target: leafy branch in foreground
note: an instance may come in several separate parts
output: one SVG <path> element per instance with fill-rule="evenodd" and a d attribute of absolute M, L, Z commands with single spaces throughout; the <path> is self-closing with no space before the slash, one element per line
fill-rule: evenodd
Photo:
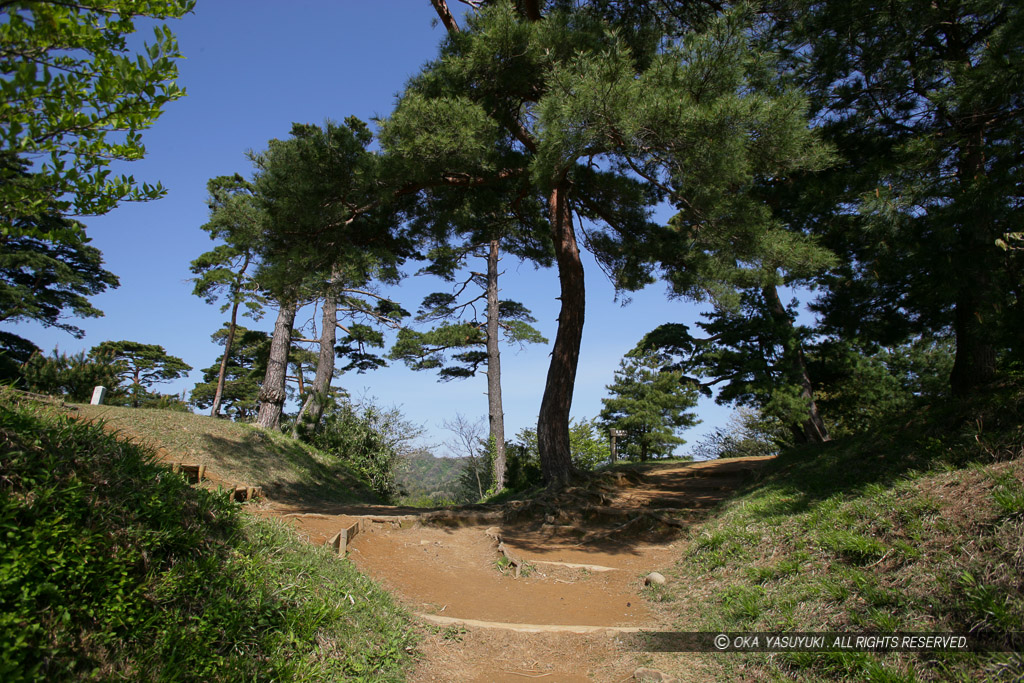
<path fill-rule="evenodd" d="M 129 47 L 129 39 L 139 18 L 179 18 L 192 9 L 195 0 L 85 0 L 73 3 L 42 0 L 37 2 L 4 2 L 0 6 L 0 151 L 35 163 L 35 173 L 11 179 L 5 172 L 0 188 L 0 235 L 18 234 L 20 220 L 55 208 L 61 213 L 91 215 L 107 213 L 122 201 L 156 199 L 165 192 L 159 184 L 138 186 L 132 176 L 110 177 L 111 162 L 138 160 L 145 155 L 140 132 L 154 123 L 165 105 L 185 95 L 175 82 L 179 53 L 176 39 L 166 25 L 155 26 L 153 40 L 137 51 Z"/>

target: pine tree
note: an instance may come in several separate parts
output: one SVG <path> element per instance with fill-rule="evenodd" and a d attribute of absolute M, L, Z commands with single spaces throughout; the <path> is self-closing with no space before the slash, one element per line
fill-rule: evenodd
<path fill-rule="evenodd" d="M 457 24 L 443 0 L 431 0 L 449 34 L 437 60 L 411 81 L 392 116 L 382 123 L 382 145 L 410 185 L 408 191 L 430 192 L 437 188 L 507 188 L 506 194 L 544 211 L 528 224 L 545 233 L 559 271 L 561 312 L 537 425 L 541 463 L 548 485 L 562 484 L 572 476 L 569 418 L 586 308 L 582 260 L 574 216 L 599 223 L 587 231 L 585 241 L 625 289 L 650 283 L 652 264 L 677 234 L 650 221 L 649 212 L 663 198 L 691 208 L 726 225 L 737 216 L 731 203 L 755 173 L 781 173 L 804 164 L 813 143 L 801 116 L 804 106 L 799 94 L 767 84 L 765 62 L 749 48 L 746 28 L 751 17 L 740 10 L 709 17 L 684 38 L 666 37 L 655 20 L 610 3 L 542 3 L 535 1 L 487 3 L 467 15 L 465 30 Z"/>
<path fill-rule="evenodd" d="M 602 400 L 604 407 L 601 412 L 601 419 L 607 429 L 623 430 L 626 435 L 620 443 L 623 451 L 633 458 L 645 461 L 650 457 L 670 456 L 676 447 L 686 442 L 677 434 L 680 430 L 693 426 L 699 421 L 694 413 L 688 411 L 696 405 L 697 393 L 692 385 L 682 382 L 682 372 L 667 368 L 668 362 L 658 353 L 647 352 L 632 354 L 623 359 L 612 383 L 606 387 L 612 396 Z"/>
<path fill-rule="evenodd" d="M 150 389 L 154 384 L 184 377 L 192 368 L 181 359 L 170 355 L 159 345 L 124 340 L 120 341 L 105 341 L 89 350 L 90 360 L 108 362 L 116 369 L 116 373 L 122 384 L 126 383 L 132 407 L 139 407 L 144 399 L 150 395 Z"/>
<path fill-rule="evenodd" d="M 790 51 L 789 68 L 812 98 L 819 129 L 835 146 L 843 161 L 830 172 L 802 184 L 792 215 L 805 229 L 819 233 L 842 259 L 842 267 L 824 283 L 828 286 L 819 308 L 828 329 L 849 340 L 855 337 L 892 346 L 920 335 L 954 331 L 957 355 L 950 378 L 952 391 L 961 396 L 976 390 L 993 377 L 999 357 L 1007 351 L 1020 357 L 1024 327 L 1021 254 L 1001 250 L 996 243 L 1021 225 L 1022 137 L 1019 117 L 1024 103 L 1024 11 L 1020 4 L 988 0 L 825 3 L 803 0 L 785 5 L 775 38 Z"/>
<path fill-rule="evenodd" d="M 269 350 L 269 336 L 264 332 L 244 328 L 236 325 L 232 336 L 230 322 L 210 336 L 214 342 L 225 346 L 225 351 L 215 365 L 203 370 L 203 380 L 193 388 L 190 399 L 192 404 L 201 409 L 210 408 L 218 397 L 224 413 L 237 421 L 247 421 L 255 415 L 260 382 L 264 377 Z M 227 340 L 233 336 L 233 340 L 229 350 Z"/>
<path fill-rule="evenodd" d="M 426 298 L 417 317 L 417 321 L 439 323 L 425 332 L 402 328 L 390 353 L 391 358 L 402 359 L 415 370 L 437 369 L 442 380 L 475 376 L 484 367 L 488 383 L 488 415 L 493 487 L 499 491 L 505 486 L 504 477 L 506 459 L 501 377 L 499 336 L 511 344 L 544 343 L 548 341 L 530 324 L 536 322 L 527 308 L 518 302 L 499 300 L 499 240 L 493 239 L 484 245 L 469 245 L 459 250 L 459 257 L 451 258 L 452 248 L 443 249 L 448 265 L 441 273 L 453 279 L 449 269 L 455 264 L 461 264 L 470 254 L 486 260 L 486 273 L 470 272 L 465 280 L 454 285 L 455 293 L 433 293 Z M 438 259 L 428 271 L 437 273 L 442 259 Z M 461 300 L 458 295 L 468 292 L 468 296 Z"/>
<path fill-rule="evenodd" d="M 217 377 L 214 394 L 209 406 L 213 417 L 219 416 L 226 379 L 228 359 L 232 357 L 239 308 L 244 304 L 248 315 L 256 321 L 262 316 L 265 296 L 253 276 L 259 262 L 258 239 L 266 217 L 257 201 L 252 184 L 237 175 L 213 178 L 208 182 L 210 219 L 202 228 L 209 233 L 211 239 L 224 242 L 191 262 L 190 270 L 195 275 L 193 295 L 202 297 L 209 303 L 214 303 L 223 291 L 228 299 L 221 309 L 222 313 L 230 307 L 230 317 L 224 342 L 225 350 Z"/>

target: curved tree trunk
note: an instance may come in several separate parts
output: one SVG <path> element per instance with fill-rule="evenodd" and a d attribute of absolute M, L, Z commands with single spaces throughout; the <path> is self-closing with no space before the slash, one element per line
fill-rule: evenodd
<path fill-rule="evenodd" d="M 792 430 L 798 443 L 821 443 L 831 440 L 814 400 L 813 386 L 806 365 L 803 351 L 793 333 L 793 322 L 781 301 L 776 286 L 771 286 L 763 288 L 763 294 L 773 319 L 779 327 L 786 330 L 786 335 L 781 341 L 783 348 L 783 362 L 790 366 L 782 371 L 784 375 L 801 387 L 801 397 L 808 403 L 808 413 L 806 419 L 799 426 L 793 425 Z"/>
<path fill-rule="evenodd" d="M 240 304 L 240 292 L 243 279 L 250 264 L 250 255 L 246 253 L 243 263 L 232 284 L 231 293 L 233 301 L 232 305 L 228 335 L 226 339 L 224 355 L 219 368 L 217 384 L 211 410 L 211 417 L 219 417 L 224 387 L 226 379 L 226 370 L 237 327 L 237 315 Z"/>
<path fill-rule="evenodd" d="M 218 373 L 217 384 L 211 410 L 211 417 L 220 417 L 220 407 L 222 399 L 226 376 L 226 371 L 237 327 L 237 314 L 240 302 L 236 299 L 232 306 L 228 334 L 226 339 L 224 352 Z"/>
<path fill-rule="evenodd" d="M 549 200 L 549 207 L 552 235 L 559 275 L 561 304 L 556 335 L 538 421 L 538 447 L 544 481 L 550 488 L 565 484 L 573 474 L 569 437 L 569 420 L 585 315 L 585 289 L 583 268 L 571 218 L 567 189 L 564 183 L 554 189 Z"/>
<path fill-rule="evenodd" d="M 504 481 L 506 460 L 501 383 L 500 351 L 499 346 L 499 305 L 498 276 L 499 244 L 497 240 L 491 240 L 487 258 L 487 287 L 486 291 L 487 311 L 487 369 L 489 424 L 489 432 L 494 444 L 493 479 L 495 492 L 504 489 Z"/>
<path fill-rule="evenodd" d="M 266 374 L 258 398 L 260 404 L 256 424 L 267 429 L 278 429 L 286 395 L 285 387 L 289 351 L 291 344 L 291 337 L 297 306 L 295 301 L 281 302 L 272 338 Z"/>
<path fill-rule="evenodd" d="M 313 384 L 296 420 L 292 436 L 297 436 L 301 425 L 316 425 L 322 416 L 334 373 L 336 354 L 335 348 L 337 333 L 337 287 L 332 283 L 325 295 L 322 314 L 322 331 L 319 343 L 319 355 Z"/>

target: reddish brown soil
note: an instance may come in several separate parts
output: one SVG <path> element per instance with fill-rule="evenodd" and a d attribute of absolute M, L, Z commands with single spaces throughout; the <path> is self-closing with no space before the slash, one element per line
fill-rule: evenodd
<path fill-rule="evenodd" d="M 411 681 L 628 681 L 641 661 L 621 644 L 627 633 L 640 627 L 657 630 L 666 628 L 642 598 L 643 579 L 648 573 L 671 565 L 682 551 L 680 537 L 687 526 L 699 522 L 700 516 L 749 479 L 764 459 L 750 458 L 692 464 L 671 464 L 649 468 L 640 475 L 604 481 L 599 502 L 573 510 L 549 508 L 500 520 L 501 507 L 453 513 L 439 523 L 424 510 L 378 506 L 312 510 L 268 504 L 261 512 L 288 520 L 313 543 L 321 544 L 358 520 L 361 530 L 349 546 L 349 556 L 359 569 L 388 587 L 425 625 L 421 659 L 411 677 Z M 518 579 L 510 568 L 500 571 L 496 535 L 504 541 L 510 552 L 528 564 Z"/>

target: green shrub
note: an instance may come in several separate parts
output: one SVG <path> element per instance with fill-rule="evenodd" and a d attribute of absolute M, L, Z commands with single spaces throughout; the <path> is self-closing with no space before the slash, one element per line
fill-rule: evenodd
<path fill-rule="evenodd" d="M 251 520 L 221 493 L 189 487 L 183 477 L 153 463 L 151 454 L 137 445 L 121 442 L 98 426 L 24 407 L 12 407 L 6 397 L 0 397 L 0 681 L 101 679 L 200 681 L 331 680 L 374 674 L 380 681 L 400 678 L 412 639 L 405 619 L 386 594 L 346 563 L 324 551 L 300 543 L 291 532 L 273 523 Z"/>

